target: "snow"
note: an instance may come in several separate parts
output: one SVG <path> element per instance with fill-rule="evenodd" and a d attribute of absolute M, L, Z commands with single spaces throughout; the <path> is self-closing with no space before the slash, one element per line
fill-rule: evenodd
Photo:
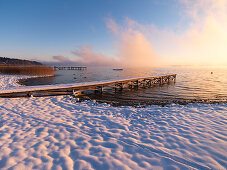
<path fill-rule="evenodd" d="M 173 104 L 165 107 L 157 106 L 149 106 L 141 108 L 137 108 L 128 106 L 114 107 L 104 103 L 100 105 L 94 101 L 90 101 L 76 102 L 76 99 L 70 96 L 57 96 L 53 97 L 9 98 L 0 98 L 0 169 L 107 169 L 226 169 L 227 165 L 227 131 L 227 104 L 212 105 L 204 104 L 191 104 L 183 106 Z M 7 78 L 3 83 L 1 78 L 1 85 L 13 82 L 15 77 Z M 8 86 L 18 86 L 15 83 Z"/>
<path fill-rule="evenodd" d="M 16 75 L 18 76 L 12 75 L 4 75 L 0 74 L 0 90 L 2 91 L 6 89 L 12 88 L 12 87 L 16 88 L 14 87 L 18 87 L 21 86 L 17 83 L 18 79 L 29 78 L 29 76 L 24 76 Z"/>
<path fill-rule="evenodd" d="M 22 85 L 18 84 L 18 80 L 21 79 L 33 78 L 38 77 L 43 77 L 50 76 L 52 75 L 40 76 L 34 76 L 18 75 L 6 75 L 0 74 L 0 93 L 6 92 L 11 90 L 14 91 L 19 88 L 20 89 L 29 89 L 25 86 L 20 86 Z"/>

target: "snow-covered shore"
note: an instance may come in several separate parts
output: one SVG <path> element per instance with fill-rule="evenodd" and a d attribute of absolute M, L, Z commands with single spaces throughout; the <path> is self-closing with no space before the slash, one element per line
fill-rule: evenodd
<path fill-rule="evenodd" d="M 148 106 L 144 108 L 136 108 L 127 106 L 121 107 L 112 107 L 107 104 L 98 104 L 94 101 L 90 101 L 78 102 L 73 98 L 69 96 L 56 96 L 58 97 L 16 98 L 12 99 L 8 98 L 0 98 L 0 169 L 6 169 L 10 168 L 21 169 L 194 169 L 225 169 L 227 166 L 227 104 L 212 105 L 198 104 L 190 104 L 185 106 L 177 105 L 171 105 L 163 107 L 157 106 Z M 1 81 L 0 85 L 9 83 L 4 88 L 15 85 L 10 83 L 15 81 L 17 77 L 5 78 L 0 75 Z"/>
<path fill-rule="evenodd" d="M 0 90 L 6 89 L 12 87 L 16 87 L 21 86 L 17 83 L 19 79 L 28 78 L 31 76 L 24 76 L 16 75 L 18 76 L 10 75 L 6 75 L 0 74 Z"/>
<path fill-rule="evenodd" d="M 44 77 L 53 76 L 51 75 L 46 75 L 38 76 L 34 76 L 18 75 L 5 75 L 0 73 L 0 90 L 4 90 L 9 88 L 18 87 L 22 85 L 18 84 L 18 80 L 23 79 L 31 78 L 40 77 Z"/>

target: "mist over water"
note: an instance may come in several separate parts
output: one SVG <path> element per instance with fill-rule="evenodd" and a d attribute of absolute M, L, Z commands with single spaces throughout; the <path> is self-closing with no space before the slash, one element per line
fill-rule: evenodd
<path fill-rule="evenodd" d="M 205 103 L 210 103 L 227 102 L 227 68 L 158 68 L 143 68 L 125 69 L 122 71 L 115 71 L 111 68 L 98 68 L 88 67 L 87 70 L 69 70 L 57 71 L 55 77 L 35 78 L 20 81 L 23 85 L 38 85 L 55 84 L 74 83 L 96 81 L 118 79 L 141 76 L 153 76 L 165 74 L 177 74 L 176 83 L 164 84 L 166 85 L 151 87 L 153 88 L 125 89 L 122 91 L 107 90 L 102 94 L 95 94 L 92 92 L 88 92 L 85 99 L 94 99 L 101 102 L 105 102 L 112 103 L 117 105 L 121 104 L 126 105 L 151 104 L 163 104 L 176 103 L 185 104 L 194 102 Z"/>

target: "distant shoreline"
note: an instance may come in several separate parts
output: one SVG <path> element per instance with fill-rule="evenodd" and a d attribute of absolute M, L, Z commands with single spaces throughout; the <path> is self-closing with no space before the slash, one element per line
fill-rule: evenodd
<path fill-rule="evenodd" d="M 55 72 L 52 67 L 48 66 L 40 65 L 0 65 L 0 73 L 14 75 L 55 75 Z"/>

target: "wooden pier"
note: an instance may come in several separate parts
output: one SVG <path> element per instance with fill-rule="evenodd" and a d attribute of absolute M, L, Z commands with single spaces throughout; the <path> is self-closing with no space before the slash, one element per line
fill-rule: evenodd
<path fill-rule="evenodd" d="M 86 67 L 82 67 L 68 66 L 55 66 L 53 67 L 55 71 L 58 70 L 85 70 L 88 68 Z"/>
<path fill-rule="evenodd" d="M 165 84 L 176 81 L 176 74 L 172 74 L 168 75 L 154 76 L 128 78 L 115 80 L 100 81 L 90 82 L 81 83 L 65 84 L 50 85 L 32 86 L 27 86 L 12 88 L 5 90 L 1 90 L 0 93 L 0 97 L 13 97 L 34 96 L 47 95 L 66 94 L 70 94 L 76 96 L 81 95 L 84 91 L 91 90 L 102 93 L 105 89 L 110 88 L 112 88 L 116 90 L 121 90 L 124 88 L 130 88 L 128 89 L 137 88 L 148 88 L 153 86 Z"/>

